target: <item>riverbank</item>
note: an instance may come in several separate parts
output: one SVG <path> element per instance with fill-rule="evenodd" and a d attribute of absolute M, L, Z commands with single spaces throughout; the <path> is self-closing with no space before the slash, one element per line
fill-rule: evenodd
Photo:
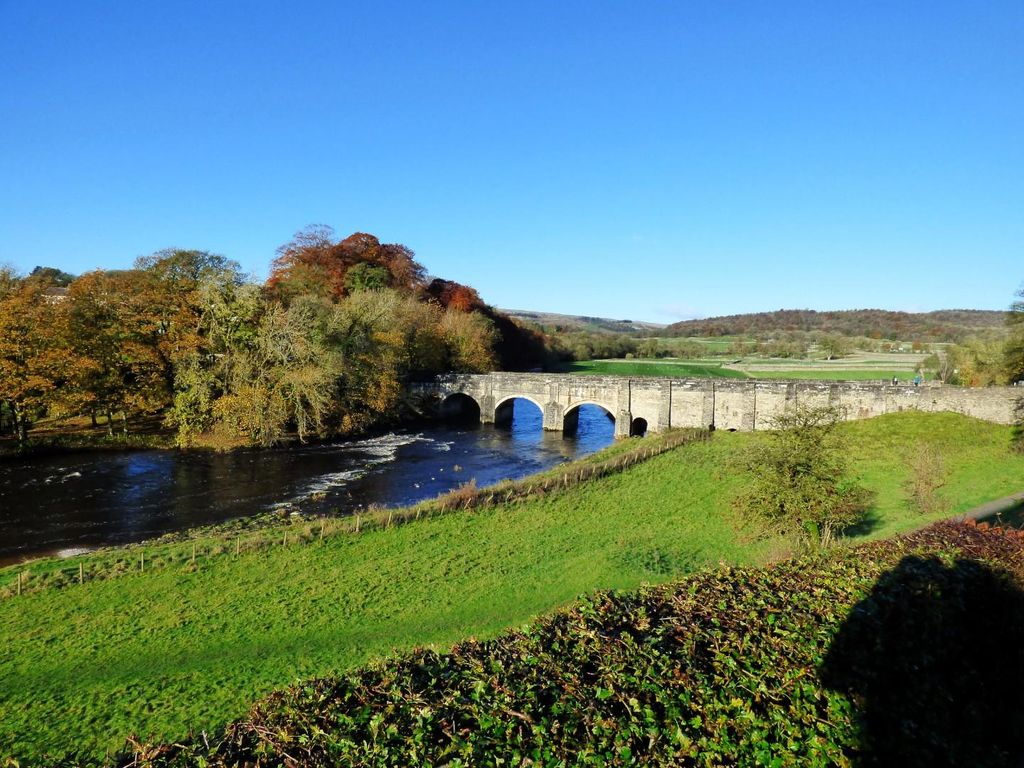
<path fill-rule="evenodd" d="M 0 566 L 61 552 L 135 543 L 216 523 L 241 532 L 294 512 L 303 517 L 337 517 L 361 512 L 375 505 L 399 508 L 455 490 L 471 478 L 483 486 L 530 475 L 592 452 L 612 443 L 613 424 L 596 408 L 583 409 L 577 434 L 569 436 L 542 431 L 539 411 L 521 402 L 509 427 L 432 424 L 420 430 L 405 429 L 364 438 L 290 445 L 271 450 L 255 449 L 225 452 L 183 450 L 107 453 L 83 452 L 0 463 Z"/>
<path fill-rule="evenodd" d="M 595 454 L 518 479 L 509 479 L 481 488 L 472 481 L 439 496 L 409 506 L 394 508 L 372 506 L 341 517 L 303 515 L 301 503 L 172 533 L 137 543 L 99 548 L 68 557 L 43 556 L 15 564 L 0 567 L 0 599 L 42 590 L 80 585 L 133 573 L 184 565 L 193 566 L 221 556 L 236 556 L 278 546 L 306 544 L 341 535 L 356 535 L 397 526 L 440 515 L 465 512 L 482 507 L 526 501 L 571 488 L 619 472 L 686 443 L 709 439 L 710 433 L 693 429 L 668 431 L 645 439 L 616 442 Z"/>
<path fill-rule="evenodd" d="M 468 637 L 487 638 L 546 613 L 596 589 L 632 589 L 644 583 L 661 583 L 724 563 L 753 566 L 786 556 L 793 546 L 783 539 L 758 539 L 736 519 L 729 500 L 741 480 L 728 469 L 731 461 L 757 434 L 716 432 L 712 440 L 689 443 L 616 473 L 527 499 L 412 520 L 407 524 L 323 537 L 315 527 L 303 544 L 283 537 L 272 546 L 235 555 L 229 540 L 198 539 L 224 550 L 217 556 L 151 568 L 130 555 L 121 577 L 26 594 L 0 601 L 0 642 L 7 651 L 0 659 L 0 743 L 13 754 L 32 760 L 73 750 L 92 757 L 121 747 L 127 734 L 162 742 L 216 727 L 244 714 L 253 699 L 300 679 L 333 674 L 415 647 L 445 648 Z M 954 415 L 907 412 L 843 425 L 851 440 L 850 459 L 862 482 L 879 498 L 870 518 L 850 541 L 866 541 L 919 527 L 929 521 L 909 507 L 904 487 L 912 458 L 927 443 L 945 456 L 944 517 L 1019 490 L 1024 459 L 1008 452 L 1010 429 Z M 645 444 L 646 440 L 615 443 L 610 453 Z M 290 524 L 266 530 L 267 537 L 293 529 Z"/>
<path fill-rule="evenodd" d="M 77 417 L 64 419 L 47 419 L 40 422 L 29 432 L 29 441 L 24 445 L 20 445 L 15 437 L 10 435 L 0 435 L 0 460 L 36 457 L 83 451 L 121 451 L 167 449 L 175 448 L 175 431 L 167 427 L 161 415 L 155 414 L 130 418 L 126 425 L 116 419 L 108 424 L 105 416 L 94 426 L 88 417 Z"/>

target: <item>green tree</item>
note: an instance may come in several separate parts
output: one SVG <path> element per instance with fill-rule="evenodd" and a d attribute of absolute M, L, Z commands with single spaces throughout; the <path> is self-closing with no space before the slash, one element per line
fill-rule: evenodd
<path fill-rule="evenodd" d="M 349 294 L 363 290 L 380 290 L 389 286 L 390 280 L 390 275 L 385 267 L 364 262 L 355 265 L 347 270 L 344 280 L 345 289 Z"/>
<path fill-rule="evenodd" d="M 54 267 L 50 267 L 36 266 L 30 274 L 30 277 L 39 278 L 48 282 L 52 285 L 60 287 L 65 287 L 75 280 L 75 275 L 63 271 Z"/>
<path fill-rule="evenodd" d="M 828 360 L 838 359 L 849 354 L 850 348 L 849 340 L 844 337 L 832 334 L 822 336 L 819 340 L 819 346 L 827 361 Z"/>
<path fill-rule="evenodd" d="M 1024 383 L 1024 286 L 1017 293 L 1017 299 L 1011 306 L 1007 319 L 1010 334 L 1005 353 L 1005 367 L 1008 381 L 1012 383 Z M 1024 393 L 1017 398 L 1015 405 L 1015 419 L 1012 444 L 1015 450 L 1024 454 Z"/>
<path fill-rule="evenodd" d="M 145 276 L 136 271 L 110 272 L 96 271 L 83 275 L 70 285 L 66 306 L 68 317 L 68 348 L 78 362 L 75 376 L 69 380 L 64 393 L 72 409 L 89 413 L 106 413 L 109 426 L 114 414 L 122 414 L 122 427 L 126 432 L 128 418 L 135 414 L 157 412 L 171 403 L 173 371 L 169 372 L 155 340 L 156 311 L 145 288 Z"/>
<path fill-rule="evenodd" d="M 258 340 L 261 319 L 267 310 L 267 304 L 258 285 L 238 281 L 226 273 L 202 278 L 195 295 L 200 311 L 197 328 L 202 342 L 192 355 L 175 366 L 174 403 L 168 415 L 168 423 L 177 429 L 178 445 L 189 446 L 214 427 L 214 406 L 218 398 L 229 392 L 232 384 L 241 379 L 235 368 L 246 363 Z"/>
<path fill-rule="evenodd" d="M 1016 293 L 1017 300 L 1013 302 L 1007 316 L 1007 324 L 1009 331 L 1009 338 L 1005 350 L 1005 367 L 1008 381 L 1012 383 L 1024 381 L 1024 287 Z"/>
<path fill-rule="evenodd" d="M 871 493 L 847 476 L 845 446 L 838 429 L 841 414 L 837 408 L 799 406 L 775 418 L 772 431 L 762 435 L 742 459 L 741 467 L 749 475 L 746 484 L 735 500 L 736 507 L 746 515 L 766 522 L 773 530 L 797 536 L 809 544 L 830 545 L 842 531 L 863 519 L 872 501 Z"/>
<path fill-rule="evenodd" d="M 234 350 L 224 385 L 224 392 L 212 406 L 213 417 L 219 429 L 253 444 L 268 446 L 278 442 L 292 429 L 301 440 L 327 433 L 337 404 L 337 382 L 341 372 L 341 358 L 336 344 L 332 343 L 332 308 L 328 301 L 313 296 L 297 298 L 287 309 L 278 303 L 270 304 L 260 319 L 252 345 Z"/>

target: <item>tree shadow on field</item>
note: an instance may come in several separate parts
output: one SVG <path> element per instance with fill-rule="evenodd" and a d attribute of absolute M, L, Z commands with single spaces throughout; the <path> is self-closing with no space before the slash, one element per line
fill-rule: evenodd
<path fill-rule="evenodd" d="M 861 519 L 855 523 L 845 528 L 842 532 L 843 536 L 848 537 L 853 537 L 866 536 L 882 525 L 883 521 L 883 517 L 872 503 Z"/>
<path fill-rule="evenodd" d="M 855 606 L 837 635 L 820 670 L 824 686 L 849 695 L 856 705 L 859 749 L 850 755 L 859 766 L 1024 766 L 1024 594 L 1007 576 L 977 561 L 961 560 L 949 567 L 936 558 L 906 557 L 893 569 L 880 578 L 869 596 Z"/>

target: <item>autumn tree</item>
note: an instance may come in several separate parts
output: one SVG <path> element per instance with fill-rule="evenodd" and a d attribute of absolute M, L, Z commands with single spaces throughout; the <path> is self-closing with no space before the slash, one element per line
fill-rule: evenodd
<path fill-rule="evenodd" d="M 1005 345 L 1001 340 L 973 338 L 961 344 L 951 345 L 945 349 L 947 379 L 950 383 L 970 387 L 982 387 L 1006 383 L 1006 372 Z"/>
<path fill-rule="evenodd" d="M 340 374 L 340 355 L 331 341 L 332 308 L 325 300 L 306 295 L 286 307 L 275 302 L 267 307 L 256 328 L 252 345 L 235 350 L 233 364 L 225 382 L 225 392 L 213 405 L 213 414 L 220 427 L 254 444 L 267 446 L 278 442 L 291 427 L 295 430 L 300 440 L 325 432 L 337 403 L 336 383 Z"/>
<path fill-rule="evenodd" d="M 158 342 L 160 309 L 150 304 L 146 277 L 136 271 L 111 272 L 95 271 L 82 276 L 70 285 L 66 306 L 69 316 L 70 349 L 79 361 L 79 373 L 68 387 L 83 412 L 106 413 L 109 426 L 114 414 L 122 414 L 122 428 L 127 432 L 127 418 L 134 414 L 158 411 L 170 403 L 173 380 L 173 368 L 168 375 L 167 363 L 160 351 Z"/>
<path fill-rule="evenodd" d="M 75 276 L 58 268 L 52 267 L 36 266 L 31 272 L 29 276 L 34 278 L 38 278 L 54 286 L 61 287 L 65 287 L 75 280 Z"/>
<path fill-rule="evenodd" d="M 483 315 L 476 313 L 449 311 L 443 314 L 440 327 L 449 351 L 449 355 L 446 370 L 469 373 L 485 373 L 496 369 L 495 347 L 497 339 L 497 332 L 492 322 Z"/>
<path fill-rule="evenodd" d="M 49 280 L 37 278 L 19 279 L 12 270 L 0 270 L 0 400 L 11 415 L 19 444 L 26 443 L 32 422 L 43 413 L 61 387 L 67 371 L 68 359 L 61 348 L 60 334 L 55 332 L 57 307 L 44 299 L 44 292 L 50 285 Z"/>
<path fill-rule="evenodd" d="M 214 405 L 219 398 L 231 391 L 231 386 L 244 378 L 249 356 L 258 344 L 261 320 L 268 307 L 259 286 L 235 280 L 228 272 L 202 278 L 195 293 L 200 313 L 197 325 L 201 343 L 194 353 L 175 365 L 174 400 L 167 422 L 177 429 L 177 443 L 183 446 L 193 445 L 198 437 L 214 427 Z"/>
<path fill-rule="evenodd" d="M 272 294 L 286 303 L 301 295 L 315 295 L 335 300 L 341 299 L 352 291 L 364 288 L 368 282 L 375 288 L 389 287 L 405 291 L 419 291 L 424 284 L 425 270 L 415 260 L 411 250 L 401 244 L 383 244 L 373 235 L 357 232 L 338 242 L 331 227 L 315 225 L 297 233 L 292 241 L 280 247 L 273 263 L 267 285 Z M 350 283 L 346 280 L 351 269 L 366 264 Z"/>

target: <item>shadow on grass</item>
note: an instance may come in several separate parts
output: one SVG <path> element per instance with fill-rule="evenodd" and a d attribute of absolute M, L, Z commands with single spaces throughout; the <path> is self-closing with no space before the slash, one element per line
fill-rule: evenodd
<path fill-rule="evenodd" d="M 874 530 L 882 525 L 884 521 L 883 517 L 873 505 L 857 523 L 843 530 L 844 537 L 858 537 L 870 535 Z"/>
<path fill-rule="evenodd" d="M 859 750 L 851 756 L 856 766 L 1024 766 L 1024 594 L 1006 575 L 976 561 L 960 560 L 950 567 L 936 558 L 907 557 L 878 581 L 869 596 L 855 606 L 834 641 L 821 668 L 821 679 L 828 688 L 850 695 L 859 713 Z"/>

